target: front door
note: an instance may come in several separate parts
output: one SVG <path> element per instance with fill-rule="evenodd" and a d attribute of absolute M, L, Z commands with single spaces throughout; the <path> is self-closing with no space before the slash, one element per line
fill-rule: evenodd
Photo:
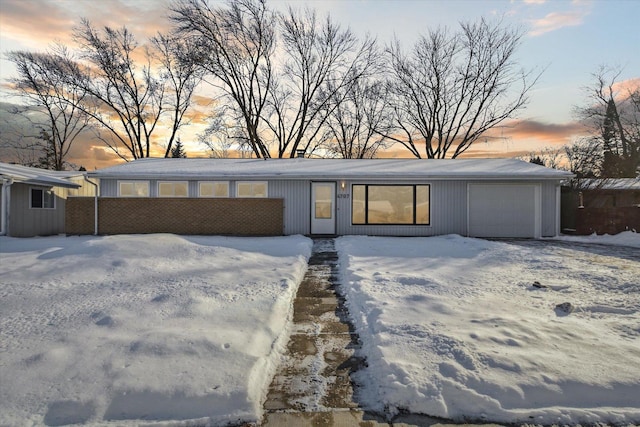
<path fill-rule="evenodd" d="M 335 234 L 335 182 L 313 182 L 311 189 L 312 206 L 311 207 L 311 234 Z"/>

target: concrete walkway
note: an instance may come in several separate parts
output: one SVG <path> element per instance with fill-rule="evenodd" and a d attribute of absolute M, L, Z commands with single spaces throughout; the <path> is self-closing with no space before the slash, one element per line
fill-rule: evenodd
<path fill-rule="evenodd" d="M 350 374 L 359 368 L 365 362 L 355 355 L 355 351 L 359 346 L 359 340 L 350 323 L 344 303 L 344 299 L 339 293 L 338 255 L 335 250 L 333 239 L 315 239 L 307 273 L 299 287 L 294 304 L 294 312 L 292 333 L 288 346 L 288 351 L 273 380 L 264 406 L 267 416 L 264 425 L 269 424 L 275 418 L 274 414 L 289 412 L 313 413 L 340 410 L 345 412 L 359 407 L 353 398 L 353 390 Z"/>
<path fill-rule="evenodd" d="M 308 270 L 299 288 L 294 304 L 294 323 L 286 354 L 270 386 L 264 408 L 266 412 L 261 426 L 313 427 L 350 426 L 372 427 L 379 426 L 445 426 L 441 420 L 419 415 L 399 415 L 389 422 L 379 415 L 366 412 L 359 407 L 350 375 L 365 365 L 366 361 L 357 354 L 361 342 L 350 321 L 341 288 L 337 254 L 333 239 L 315 239 Z"/>

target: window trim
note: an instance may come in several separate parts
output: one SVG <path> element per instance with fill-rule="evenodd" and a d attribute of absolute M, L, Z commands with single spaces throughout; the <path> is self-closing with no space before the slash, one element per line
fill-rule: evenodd
<path fill-rule="evenodd" d="M 198 181 L 198 197 L 201 198 L 229 198 L 230 196 L 230 181 Z M 201 184 L 226 184 L 227 190 L 227 195 L 225 196 L 218 196 L 214 195 L 210 196 L 203 196 L 201 192 Z"/>
<path fill-rule="evenodd" d="M 365 184 L 355 183 L 351 185 L 351 194 L 354 195 L 354 187 L 359 186 L 364 187 L 364 223 L 354 223 L 354 204 L 356 201 L 354 197 L 352 197 L 351 206 L 351 225 L 354 226 L 431 226 L 431 184 Z M 378 187 L 413 187 L 413 199 L 412 203 L 413 213 L 413 223 L 375 223 L 369 222 L 369 186 Z M 417 223 L 417 205 L 416 201 L 417 195 L 417 187 L 428 187 L 428 223 Z"/>
<path fill-rule="evenodd" d="M 118 197 L 127 198 L 131 198 L 140 197 L 145 198 L 150 197 L 150 182 L 146 180 L 118 180 Z M 146 184 L 147 190 L 147 195 L 143 196 L 135 194 L 131 195 L 123 195 L 121 188 L 122 184 L 133 184 L 135 189 L 135 184 Z"/>
<path fill-rule="evenodd" d="M 235 197 L 238 198 L 268 198 L 269 196 L 269 188 L 268 181 L 264 180 L 266 181 L 236 181 L 236 192 Z M 252 195 L 250 196 L 240 196 L 239 193 L 239 186 L 242 184 L 251 184 L 252 188 Z M 265 196 L 259 196 L 253 195 L 253 185 L 256 184 L 264 184 L 265 186 Z"/>
<path fill-rule="evenodd" d="M 166 181 L 157 181 L 157 198 L 189 198 L 189 181 L 174 181 L 168 180 Z M 173 184 L 173 195 L 161 195 L 160 188 L 162 184 Z M 186 195 L 175 195 L 175 184 L 181 184 L 185 185 L 186 191 Z"/>
<path fill-rule="evenodd" d="M 29 209 L 48 210 L 56 210 L 56 195 L 53 188 L 38 187 L 29 187 Z M 35 190 L 41 192 L 41 200 L 42 206 L 39 207 L 33 206 L 33 191 Z M 52 204 L 52 206 L 46 206 L 45 199 L 46 201 L 46 195 L 50 195 Z"/>

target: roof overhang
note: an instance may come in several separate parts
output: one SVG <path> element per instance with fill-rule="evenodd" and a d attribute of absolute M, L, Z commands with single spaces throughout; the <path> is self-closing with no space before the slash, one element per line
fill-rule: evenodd
<path fill-rule="evenodd" d="M 314 181 L 329 180 L 367 180 L 399 181 L 469 180 L 494 181 L 507 180 L 523 181 L 542 180 L 561 181 L 574 177 L 572 173 L 543 167 L 512 159 L 421 160 L 415 159 L 386 159 L 348 160 L 326 159 L 272 159 L 268 160 L 254 159 L 141 159 L 130 163 L 87 173 L 90 177 L 102 179 L 177 180 L 205 180 L 209 179 L 232 180 L 310 180 Z"/>

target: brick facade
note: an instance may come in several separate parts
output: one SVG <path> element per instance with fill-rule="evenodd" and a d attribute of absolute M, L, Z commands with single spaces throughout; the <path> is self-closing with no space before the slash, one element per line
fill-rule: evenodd
<path fill-rule="evenodd" d="M 283 215 L 284 199 L 244 198 L 109 198 L 98 198 L 99 217 L 98 234 L 124 234 L 169 233 L 189 235 L 227 235 L 267 236 L 283 235 Z M 72 235 L 81 234 L 94 234 L 94 197 L 72 197 L 67 200 L 66 211 L 65 232 Z"/>
<path fill-rule="evenodd" d="M 599 208 L 589 207 L 587 208 L 580 208 L 576 209 L 576 234 L 588 235 L 593 233 L 613 235 L 624 231 L 631 230 L 640 231 L 640 207 L 607 207 Z"/>

